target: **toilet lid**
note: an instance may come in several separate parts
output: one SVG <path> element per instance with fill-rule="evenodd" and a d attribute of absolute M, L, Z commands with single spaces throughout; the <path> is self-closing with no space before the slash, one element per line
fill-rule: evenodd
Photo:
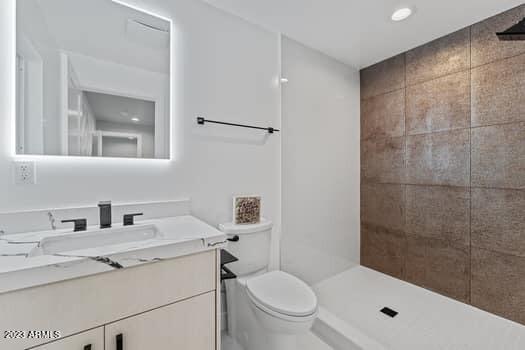
<path fill-rule="evenodd" d="M 317 297 L 309 286 L 298 278 L 284 272 L 278 271 L 274 271 L 248 279 L 246 283 L 246 287 L 250 296 L 256 301 L 269 309 L 281 314 L 292 316 L 308 316 L 314 314 L 317 310 Z"/>

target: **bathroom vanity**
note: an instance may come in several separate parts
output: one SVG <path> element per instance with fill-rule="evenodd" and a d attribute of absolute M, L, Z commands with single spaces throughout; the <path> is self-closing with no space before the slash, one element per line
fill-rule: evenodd
<path fill-rule="evenodd" d="M 0 329 L 3 333 L 0 342 L 0 349 L 77 350 L 123 350 L 174 349 L 210 350 L 219 348 L 220 327 L 218 317 L 220 306 L 219 250 L 226 240 L 225 235 L 190 215 L 144 222 L 131 228 L 120 226 L 104 230 L 92 228 L 84 232 L 42 232 L 0 236 Z"/>

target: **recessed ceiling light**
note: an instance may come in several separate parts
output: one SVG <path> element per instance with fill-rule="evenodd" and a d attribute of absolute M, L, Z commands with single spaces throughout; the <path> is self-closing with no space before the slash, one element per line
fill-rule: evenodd
<path fill-rule="evenodd" d="M 394 21 L 401 21 L 406 19 L 409 17 L 413 14 L 413 10 L 412 9 L 408 7 L 404 7 L 404 8 L 397 9 L 392 15 L 391 19 Z"/>
<path fill-rule="evenodd" d="M 133 117 L 131 120 L 136 123 L 141 121 L 140 120 L 140 119 L 136 117 Z"/>

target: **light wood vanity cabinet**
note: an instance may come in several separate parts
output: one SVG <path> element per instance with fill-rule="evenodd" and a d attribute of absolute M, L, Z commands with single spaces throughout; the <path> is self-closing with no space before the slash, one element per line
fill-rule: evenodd
<path fill-rule="evenodd" d="M 215 349 L 215 338 L 216 334 L 215 325 L 215 293 L 211 292 L 196 297 L 121 320 L 93 330 L 88 331 L 31 349 L 38 350 L 147 350 L 151 349 L 160 350 L 182 349 L 187 350 L 208 350 Z"/>
<path fill-rule="evenodd" d="M 59 331 L 62 337 L 56 341 L 32 339 L 0 339 L 0 349 L 5 350 L 157 350 L 219 350 L 220 323 L 218 318 L 220 307 L 220 281 L 218 253 L 214 250 L 172 259 L 42 286 L 0 295 L 0 330 L 44 330 Z M 117 347 L 117 335 L 122 337 L 121 347 Z"/>
<path fill-rule="evenodd" d="M 59 340 L 49 344 L 40 346 L 32 349 L 37 350 L 104 350 L 104 330 L 102 326 L 93 330 L 88 331 L 66 338 Z"/>
<path fill-rule="evenodd" d="M 215 341 L 215 293 L 209 293 L 133 317 L 105 326 L 105 350 L 141 350 L 156 349 L 161 350 L 166 349 L 207 350 L 214 349 Z"/>

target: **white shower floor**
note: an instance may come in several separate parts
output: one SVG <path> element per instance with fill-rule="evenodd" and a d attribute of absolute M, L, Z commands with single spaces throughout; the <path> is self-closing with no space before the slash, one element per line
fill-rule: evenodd
<path fill-rule="evenodd" d="M 336 349 L 353 350 L 368 349 L 381 350 L 441 349 L 454 350 L 492 350 L 499 349 L 512 350 L 525 349 L 525 327 L 475 308 L 361 266 L 358 266 L 317 284 L 314 288 L 319 298 L 321 309 L 319 319 L 314 326 L 314 332 Z M 392 319 L 378 311 L 384 307 L 390 307 L 400 313 Z"/>

